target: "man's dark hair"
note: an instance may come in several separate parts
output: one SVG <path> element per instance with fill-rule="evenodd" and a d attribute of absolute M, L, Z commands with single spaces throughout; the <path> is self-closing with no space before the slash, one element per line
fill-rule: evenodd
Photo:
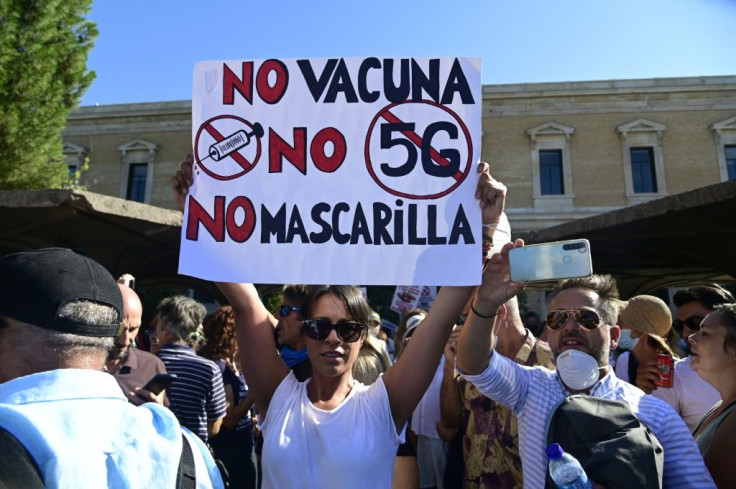
<path fill-rule="evenodd" d="M 619 297 L 619 293 L 616 282 L 613 276 L 607 274 L 603 275 L 592 275 L 587 277 L 567 279 L 558 282 L 553 292 L 552 298 L 564 290 L 577 288 L 594 292 L 599 296 L 604 321 L 608 324 L 615 325 L 617 321 L 620 302 Z"/>
<path fill-rule="evenodd" d="M 698 302 L 708 309 L 713 310 L 716 305 L 736 302 L 732 294 L 727 290 L 714 283 L 712 284 L 695 286 L 680 290 L 675 293 L 673 297 L 673 302 L 677 308 L 691 302 Z"/>
<path fill-rule="evenodd" d="M 311 290 L 312 286 L 300 284 L 285 284 L 282 289 L 282 295 L 284 299 L 295 305 L 302 307 L 309 294 Z"/>

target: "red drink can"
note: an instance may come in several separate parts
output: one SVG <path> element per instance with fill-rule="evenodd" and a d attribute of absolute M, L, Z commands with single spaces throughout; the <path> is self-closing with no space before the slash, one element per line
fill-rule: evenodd
<path fill-rule="evenodd" d="M 670 354 L 664 353 L 657 353 L 656 357 L 657 365 L 659 372 L 659 380 L 654 383 L 658 386 L 669 388 L 673 387 L 674 383 L 674 359 Z"/>

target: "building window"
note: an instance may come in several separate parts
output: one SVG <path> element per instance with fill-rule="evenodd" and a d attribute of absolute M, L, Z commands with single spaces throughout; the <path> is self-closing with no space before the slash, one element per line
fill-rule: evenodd
<path fill-rule="evenodd" d="M 629 205 L 645 202 L 661 197 L 667 194 L 666 188 L 663 151 L 661 141 L 667 125 L 643 119 L 639 119 L 632 122 L 616 127 L 620 134 L 622 146 L 622 161 L 626 190 L 626 196 Z"/>
<path fill-rule="evenodd" d="M 736 116 L 731 118 L 712 124 L 710 128 L 714 132 L 716 149 L 718 161 L 720 177 L 721 181 L 733 180 L 736 179 Z"/>
<path fill-rule="evenodd" d="M 572 192 L 572 172 L 570 146 L 574 128 L 553 122 L 548 122 L 526 130 L 530 138 L 532 169 L 533 194 L 535 208 L 547 210 L 555 208 L 560 209 L 573 207 L 574 196 Z"/>
<path fill-rule="evenodd" d="M 120 197 L 129 200 L 145 203 L 151 203 L 152 183 L 155 158 L 158 147 L 153 143 L 139 139 L 124 144 L 118 147 L 122 154 L 122 166 L 120 192 Z"/>
<path fill-rule="evenodd" d="M 63 152 L 66 162 L 68 168 L 69 176 L 74 177 L 75 172 L 84 165 L 84 161 L 87 152 L 85 148 L 71 143 L 63 143 Z"/>
<path fill-rule="evenodd" d="M 657 193 L 657 187 L 656 176 L 655 171 L 653 150 L 650 146 L 643 148 L 631 148 L 630 153 L 632 169 L 633 187 L 635 193 Z"/>
<path fill-rule="evenodd" d="M 728 180 L 736 180 L 736 145 L 734 146 L 725 146 L 725 152 Z"/>
<path fill-rule="evenodd" d="M 144 203 L 145 201 L 146 182 L 147 178 L 148 164 L 143 163 L 129 165 L 126 199 Z"/>
<path fill-rule="evenodd" d="M 564 189 L 562 159 L 562 150 L 540 150 L 539 155 L 540 175 L 541 191 L 542 195 L 564 195 Z"/>

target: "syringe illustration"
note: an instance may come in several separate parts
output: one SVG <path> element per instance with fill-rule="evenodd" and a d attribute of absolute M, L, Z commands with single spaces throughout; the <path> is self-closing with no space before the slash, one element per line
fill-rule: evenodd
<path fill-rule="evenodd" d="M 212 158 L 215 161 L 219 161 L 237 150 L 246 146 L 250 143 L 253 136 L 260 139 L 264 134 L 262 124 L 255 122 L 252 131 L 240 130 L 222 140 L 210 146 L 208 157 Z"/>

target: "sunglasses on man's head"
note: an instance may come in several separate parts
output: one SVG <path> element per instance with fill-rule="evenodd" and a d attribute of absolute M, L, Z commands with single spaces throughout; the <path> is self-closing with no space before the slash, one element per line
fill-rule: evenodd
<path fill-rule="evenodd" d="M 559 330 L 565 325 L 571 315 L 579 325 L 588 330 L 592 330 L 598 328 L 601 323 L 601 318 L 594 310 L 578 309 L 576 310 L 559 310 L 550 312 L 546 318 L 546 325 L 552 330 Z"/>
<path fill-rule="evenodd" d="M 300 312 L 301 308 L 299 306 L 295 306 L 281 305 L 278 312 L 280 317 L 286 318 L 292 311 L 296 312 Z"/>
<path fill-rule="evenodd" d="M 683 332 L 684 326 L 687 326 L 690 330 L 695 331 L 699 331 L 702 322 L 704 318 L 701 316 L 693 316 L 683 320 L 674 320 L 672 324 L 673 329 L 681 336 Z"/>
<path fill-rule="evenodd" d="M 324 318 L 314 318 L 303 321 L 307 337 L 314 340 L 321 341 L 325 340 L 334 328 L 338 337 L 342 342 L 347 343 L 356 342 L 361 336 L 364 326 L 356 322 L 347 320 L 341 320 L 335 324 Z"/>

